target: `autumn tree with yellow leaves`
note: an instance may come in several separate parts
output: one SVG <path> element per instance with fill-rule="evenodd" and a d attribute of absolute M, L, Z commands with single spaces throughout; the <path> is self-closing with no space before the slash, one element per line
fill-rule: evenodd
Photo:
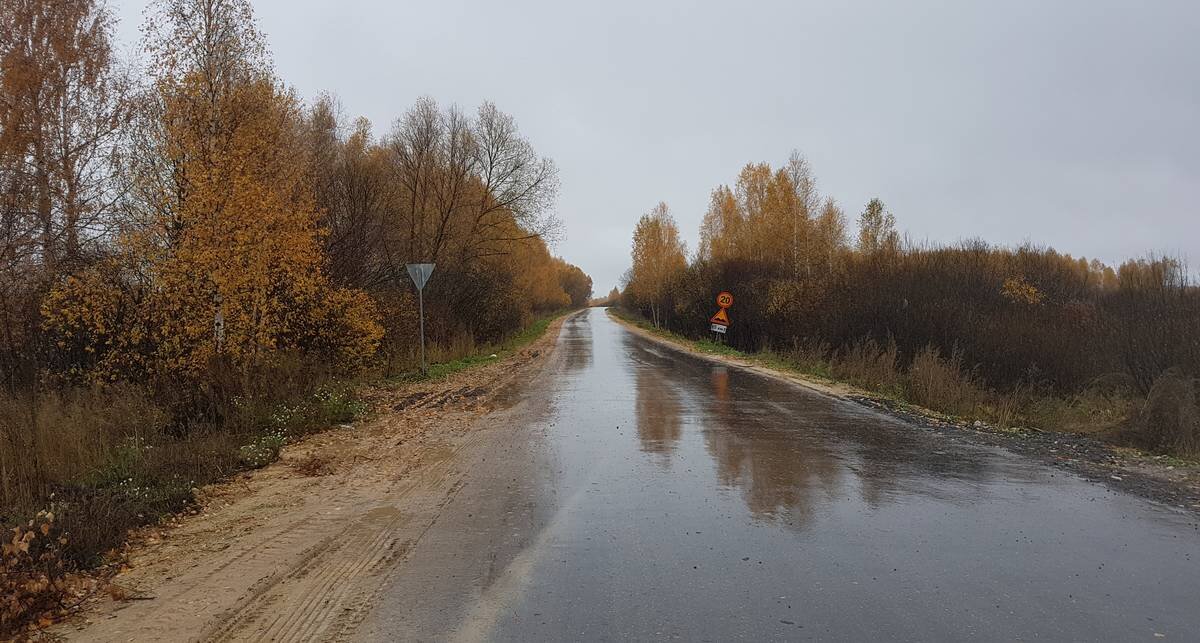
<path fill-rule="evenodd" d="M 243 0 L 172 0 L 160 3 L 148 33 L 148 55 L 158 63 L 152 89 L 141 99 L 154 108 L 146 117 L 157 119 L 146 127 L 145 154 L 132 160 L 131 175 L 137 200 L 134 216 L 123 222 L 115 254 L 102 265 L 65 281 L 47 298 L 42 311 L 61 344 L 76 349 L 77 367 L 108 380 L 159 372 L 197 376 L 216 359 L 244 370 L 258 366 L 278 351 L 292 349 L 314 352 L 351 368 L 370 358 L 381 333 L 371 302 L 364 293 L 333 286 L 323 270 L 320 219 L 300 130 L 302 111 L 298 100 L 277 82 L 263 56 L 264 47 Z"/>
<path fill-rule="evenodd" d="M 129 99 L 130 79 L 115 57 L 111 37 L 114 21 L 111 11 L 99 1 L 51 2 L 44 0 L 0 0 L 0 327 L 0 389 L 12 396 L 31 389 L 46 356 L 40 332 L 39 300 L 57 280 L 95 259 L 106 236 L 121 193 L 115 162 L 132 112 Z"/>
<path fill-rule="evenodd" d="M 719 186 L 712 192 L 709 207 L 702 219 L 698 259 L 716 262 L 741 261 L 770 266 L 773 271 L 812 279 L 835 266 L 837 254 L 846 246 L 844 216 L 832 201 L 821 202 L 808 162 L 797 153 L 793 153 L 785 166 L 773 170 L 767 163 L 749 164 L 740 172 L 735 187 Z"/>
<path fill-rule="evenodd" d="M 666 308 L 664 300 L 669 291 L 670 280 L 687 266 L 686 248 L 680 237 L 678 228 L 666 203 L 661 202 L 649 212 L 642 216 L 634 230 L 632 256 L 632 266 L 628 275 L 625 291 L 630 298 L 649 309 L 652 322 L 657 326 L 665 321 Z"/>

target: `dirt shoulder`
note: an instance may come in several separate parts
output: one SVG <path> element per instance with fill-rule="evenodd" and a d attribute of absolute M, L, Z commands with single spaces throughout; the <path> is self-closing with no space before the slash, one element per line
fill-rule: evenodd
<path fill-rule="evenodd" d="M 1175 459 L 1112 446 L 1080 434 L 1030 430 L 1006 430 L 979 422 L 969 423 L 945 418 L 939 414 L 907 404 L 903 405 L 844 383 L 817 380 L 798 373 L 772 368 L 745 357 L 715 354 L 699 350 L 693 343 L 646 330 L 611 312 L 611 317 L 630 331 L 650 340 L 719 364 L 736 366 L 763 376 L 792 383 L 820 393 L 866 406 L 904 420 L 916 428 L 980 444 L 1000 447 L 1055 467 L 1070 471 L 1086 479 L 1183 511 L 1200 515 L 1200 465 Z"/>
<path fill-rule="evenodd" d="M 521 385 L 541 369 L 555 345 L 564 317 L 553 322 L 541 337 L 511 356 L 431 382 L 374 386 L 364 394 L 373 411 L 367 420 L 320 433 L 286 447 L 278 463 L 199 490 L 197 508 L 164 524 L 139 531 L 126 547 L 124 568 L 112 580 L 108 596 L 96 600 L 51 635 L 89 641 L 270 639 L 274 640 L 343 639 L 366 613 L 394 565 L 436 519 L 438 511 L 458 489 L 454 454 L 474 444 L 487 425 L 477 421 L 494 410 L 514 405 Z"/>

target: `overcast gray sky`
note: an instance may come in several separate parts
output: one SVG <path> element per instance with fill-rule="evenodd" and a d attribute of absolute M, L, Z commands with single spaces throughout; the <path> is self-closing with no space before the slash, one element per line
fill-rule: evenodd
<path fill-rule="evenodd" d="M 472 109 L 485 99 L 514 116 L 535 147 L 558 163 L 563 183 L 557 209 L 565 224 L 565 237 L 554 250 L 593 276 L 598 294 L 612 287 L 629 264 L 630 235 L 638 217 L 660 200 L 667 201 L 693 249 L 710 190 L 732 181 L 747 161 L 783 163 L 794 148 L 811 160 L 822 193 L 836 198 L 852 220 L 871 196 L 881 197 L 913 239 L 951 242 L 972 236 L 1007 245 L 1029 240 L 1110 263 L 1149 252 L 1183 255 L 1200 264 L 1200 206 L 1200 1 L 1021 0 L 1002 2 L 653 2 L 481 1 L 257 0 L 259 24 L 268 37 L 280 76 L 309 98 L 324 90 L 339 95 L 348 116 L 366 115 L 381 135 L 421 95 Z M 122 18 L 121 38 L 134 44 L 145 1 L 112 0 Z"/>

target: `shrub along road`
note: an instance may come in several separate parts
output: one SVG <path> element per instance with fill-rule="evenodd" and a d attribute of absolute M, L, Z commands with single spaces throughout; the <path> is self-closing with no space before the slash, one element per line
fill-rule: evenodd
<path fill-rule="evenodd" d="M 151 599 L 90 616 L 95 624 L 77 633 L 88 640 L 179 638 L 313 640 L 829 639 L 1136 639 L 1185 638 L 1200 629 L 1194 602 L 1200 570 L 1200 535 L 1195 515 L 1110 488 L 1004 449 L 913 426 L 891 415 L 780 379 L 690 355 L 630 331 L 594 309 L 566 319 L 552 353 L 546 338 L 512 361 L 450 378 L 424 396 L 381 394 L 378 403 L 400 408 L 361 428 L 323 435 L 288 451 L 282 463 L 213 492 L 203 513 L 144 549 L 122 580 Z"/>

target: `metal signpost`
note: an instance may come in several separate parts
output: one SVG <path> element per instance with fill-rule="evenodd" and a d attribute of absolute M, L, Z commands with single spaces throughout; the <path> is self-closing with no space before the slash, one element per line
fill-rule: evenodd
<path fill-rule="evenodd" d="M 424 375 L 427 371 L 425 352 L 424 324 L 423 305 L 423 290 L 436 265 L 432 263 L 422 263 L 420 264 L 407 264 L 406 267 L 418 291 L 419 299 L 421 370 Z"/>
<path fill-rule="evenodd" d="M 724 291 L 717 296 L 718 311 L 710 320 L 710 330 L 717 334 L 718 341 L 724 337 L 731 322 L 726 310 L 733 305 L 733 297 L 731 293 Z"/>

